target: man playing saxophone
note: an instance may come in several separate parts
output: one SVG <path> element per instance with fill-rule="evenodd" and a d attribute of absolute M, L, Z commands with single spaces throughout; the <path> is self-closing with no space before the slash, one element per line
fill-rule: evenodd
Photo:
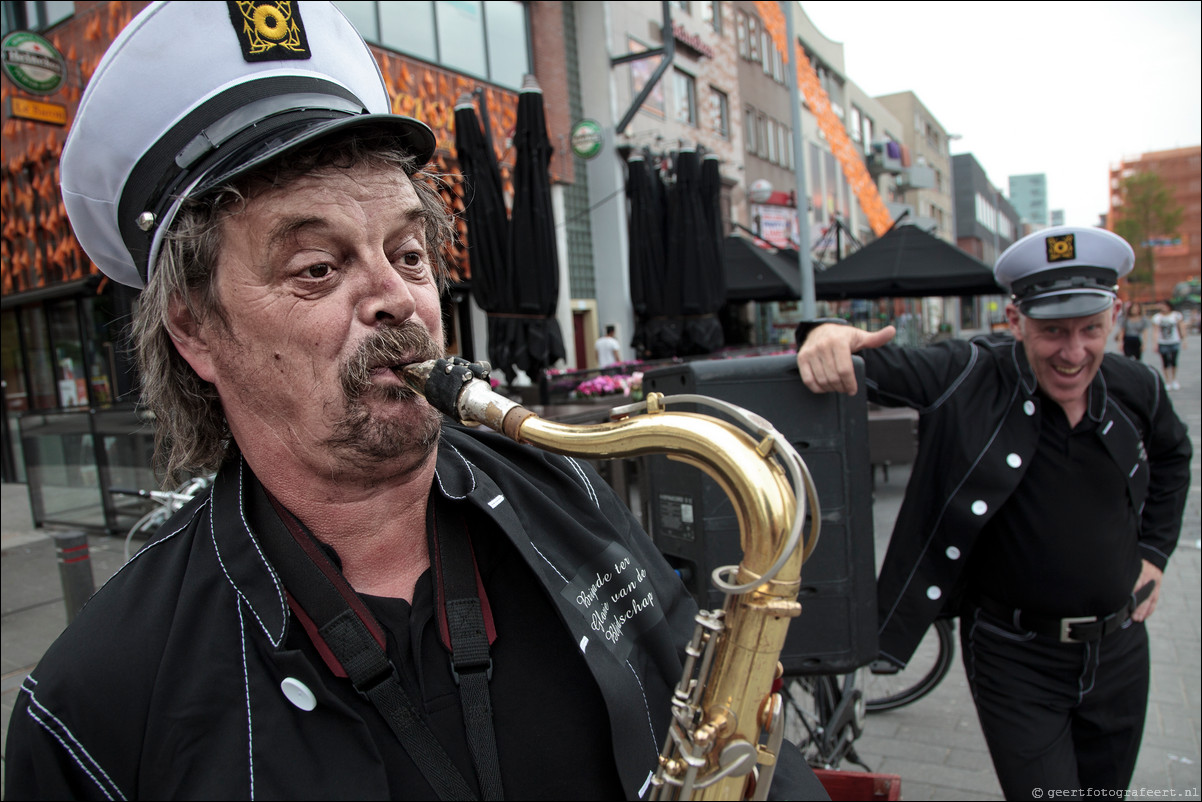
<path fill-rule="evenodd" d="M 62 188 L 74 230 L 90 256 L 111 279 L 143 289 L 134 325 L 144 404 L 155 414 L 167 473 L 217 472 L 212 491 L 185 507 L 88 604 L 24 683 L 12 717 L 5 770 L 7 798 L 642 798 L 649 793 L 696 609 L 684 587 L 617 496 L 582 462 L 514 444 L 498 434 L 449 424 L 400 378 L 400 367 L 443 356 L 440 292 L 447 279 L 439 254 L 451 221 L 423 169 L 435 151 L 435 137 L 422 122 L 394 115 L 370 49 L 331 3 L 154 3 L 129 24 L 92 75 L 62 157 Z M 785 755 L 773 791 L 788 798 L 822 797 L 822 789 L 797 755 Z"/>

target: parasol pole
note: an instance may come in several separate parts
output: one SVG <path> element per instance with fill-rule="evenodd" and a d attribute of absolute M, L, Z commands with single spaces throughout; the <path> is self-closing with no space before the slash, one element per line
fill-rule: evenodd
<path fill-rule="evenodd" d="M 817 316 L 815 300 L 816 293 L 813 266 L 810 250 L 808 215 L 808 196 L 805 187 L 804 143 L 802 133 L 802 119 L 797 74 L 797 65 L 792 62 L 798 57 L 794 24 L 794 7 L 798 4 L 793 0 L 784 0 L 789 53 L 784 54 L 788 61 L 788 66 L 785 71 L 787 76 L 792 116 L 792 142 L 794 157 L 796 190 L 795 195 L 795 205 L 798 217 L 800 287 L 803 318 L 812 320 Z"/>

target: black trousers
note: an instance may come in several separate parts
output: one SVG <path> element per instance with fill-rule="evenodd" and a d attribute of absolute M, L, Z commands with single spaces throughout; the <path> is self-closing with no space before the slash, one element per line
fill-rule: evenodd
<path fill-rule="evenodd" d="M 1050 798 L 1052 790 L 1078 798 L 1087 789 L 1128 789 L 1143 734 L 1149 685 L 1148 643 L 1145 625 L 1133 622 L 1099 641 L 1066 644 L 1052 638 L 1021 631 L 979 609 L 969 608 L 961 620 L 961 639 L 964 664 L 982 728 L 1006 800 Z"/>

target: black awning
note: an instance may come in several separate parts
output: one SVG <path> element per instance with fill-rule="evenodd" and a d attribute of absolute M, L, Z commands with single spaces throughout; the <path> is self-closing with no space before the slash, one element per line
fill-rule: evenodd
<path fill-rule="evenodd" d="M 834 265 L 815 273 L 817 299 L 825 300 L 907 297 L 990 295 L 1003 293 L 994 280 L 991 268 L 971 255 L 913 225 L 897 227 Z"/>
<path fill-rule="evenodd" d="M 796 253 L 791 251 L 779 252 L 763 248 L 751 239 L 737 235 L 725 237 L 723 245 L 727 303 L 739 303 L 749 301 L 762 302 L 800 300 L 800 270 Z"/>

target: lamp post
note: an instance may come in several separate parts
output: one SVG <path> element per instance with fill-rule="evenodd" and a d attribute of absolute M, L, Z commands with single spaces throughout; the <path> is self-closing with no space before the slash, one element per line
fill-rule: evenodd
<path fill-rule="evenodd" d="M 797 65 L 793 60 L 798 59 L 794 23 L 795 0 L 785 0 L 787 38 L 789 50 L 788 56 L 790 68 L 786 69 L 792 116 L 792 132 L 796 185 L 795 204 L 798 216 L 800 287 L 803 317 L 810 320 L 816 317 L 815 284 L 812 260 L 810 254 L 808 219 L 808 205 L 805 184 L 804 154 L 802 132 L 802 120 L 797 79 Z"/>

